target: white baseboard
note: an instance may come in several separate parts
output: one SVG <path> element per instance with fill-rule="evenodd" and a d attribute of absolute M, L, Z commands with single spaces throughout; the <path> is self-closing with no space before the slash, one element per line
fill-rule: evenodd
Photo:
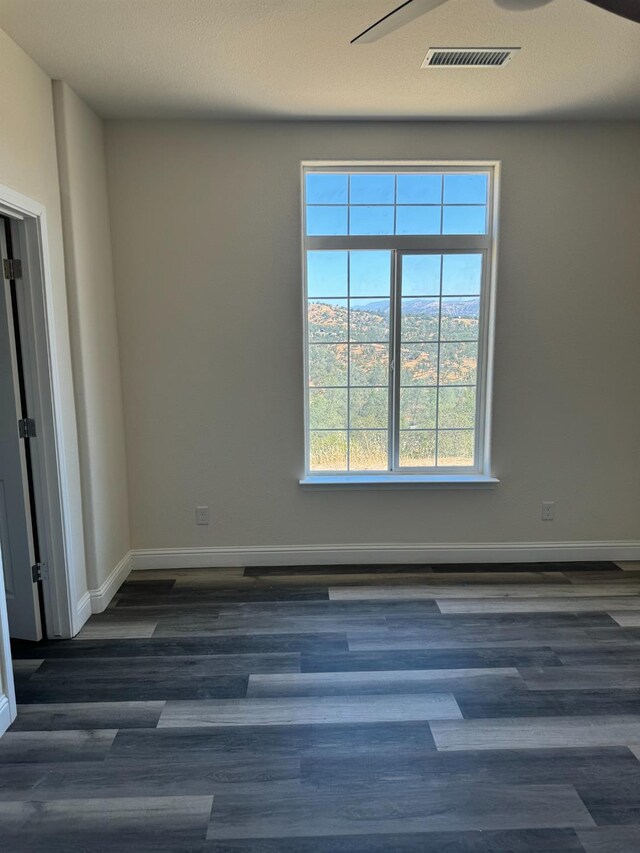
<path fill-rule="evenodd" d="M 91 613 L 95 614 L 103 612 L 107 607 L 120 586 L 132 570 L 132 552 L 128 552 L 125 555 L 114 568 L 106 579 L 98 589 L 89 589 L 90 605 Z"/>
<path fill-rule="evenodd" d="M 491 543 L 309 545 L 291 546 L 209 547 L 189 548 L 137 549 L 130 552 L 131 567 L 136 570 L 254 566 L 410 563 L 478 563 L 577 561 L 604 560 L 611 561 L 640 560 L 640 541 L 611 541 L 591 542 L 568 542 L 521 543 L 513 542 Z"/>
<path fill-rule="evenodd" d="M 12 722 L 11 715 L 11 709 L 8 697 L 4 694 L 0 694 L 0 737 L 6 731 Z"/>
<path fill-rule="evenodd" d="M 91 597 L 88 590 L 81 598 L 76 608 L 76 621 L 73 628 L 75 636 L 79 631 L 89 618 L 92 612 L 91 601 Z"/>

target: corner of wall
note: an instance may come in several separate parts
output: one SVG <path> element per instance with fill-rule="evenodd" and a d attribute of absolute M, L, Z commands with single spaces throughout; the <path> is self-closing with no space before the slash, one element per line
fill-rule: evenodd
<path fill-rule="evenodd" d="M 129 550 L 113 569 L 103 583 L 97 588 L 89 590 L 90 602 L 90 612 L 94 614 L 103 612 L 107 607 L 122 584 L 126 579 L 132 570 L 133 566 L 131 553 Z"/>
<path fill-rule="evenodd" d="M 116 568 L 122 565 L 121 554 L 130 548 L 128 492 L 124 423 L 111 242 L 103 121 L 64 81 L 54 80 L 52 84 L 60 189 L 74 375 L 74 388 L 77 410 L 88 587 L 94 591 L 109 589 Z M 82 614 L 86 610 L 88 602 L 82 601 Z M 101 591 L 96 601 L 104 600 Z M 93 609 L 93 593 L 90 598 Z"/>

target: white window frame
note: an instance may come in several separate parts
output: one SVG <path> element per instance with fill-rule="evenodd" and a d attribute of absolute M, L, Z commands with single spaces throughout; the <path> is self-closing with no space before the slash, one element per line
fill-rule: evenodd
<path fill-rule="evenodd" d="M 498 214 L 500 161 L 326 161 L 301 161 L 301 230 L 303 305 L 305 474 L 299 483 L 305 487 L 398 487 L 493 488 L 500 482 L 492 475 L 490 459 L 496 277 L 498 241 Z M 474 252 L 483 255 L 476 391 L 478 400 L 475 428 L 475 465 L 425 468 L 398 468 L 398 440 L 399 382 L 390 379 L 390 393 L 393 397 L 388 455 L 394 470 L 373 472 L 365 471 L 311 471 L 310 466 L 310 437 L 308 379 L 309 359 L 306 252 L 313 249 L 318 250 L 390 249 L 395 270 L 392 277 L 390 334 L 391 371 L 398 371 L 399 339 L 399 317 L 395 317 L 397 297 L 396 287 L 401 286 L 401 258 L 403 254 L 445 254 Z M 305 176 L 309 172 L 387 174 L 411 173 L 417 170 L 423 173 L 483 173 L 488 176 L 487 229 L 485 235 L 444 235 L 306 236 Z"/>

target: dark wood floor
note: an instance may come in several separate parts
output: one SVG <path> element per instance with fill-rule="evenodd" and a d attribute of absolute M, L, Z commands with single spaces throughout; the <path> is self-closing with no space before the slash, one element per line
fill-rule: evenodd
<path fill-rule="evenodd" d="M 247 853 L 630 853 L 640 850 L 640 568 L 591 563 L 555 565 L 202 570 L 133 573 L 104 614 L 93 616 L 76 640 L 14 645 L 19 718 L 0 741 L 0 849 L 5 853 L 168 853 Z"/>

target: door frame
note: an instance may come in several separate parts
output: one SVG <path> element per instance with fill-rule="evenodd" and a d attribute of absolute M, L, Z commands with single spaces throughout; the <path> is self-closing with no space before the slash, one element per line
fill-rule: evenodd
<path fill-rule="evenodd" d="M 42 204 L 0 183 L 0 214 L 10 218 L 14 253 L 22 261 L 23 273 L 18 292 L 26 391 L 30 414 L 36 421 L 37 440 L 32 443 L 34 492 L 40 538 L 41 560 L 47 565 L 48 577 L 42 583 L 47 638 L 70 638 L 78 632 L 91 613 L 90 596 L 87 590 L 78 447 L 65 280 L 54 281 L 51 273 L 46 210 Z M 7 636 L 6 607 L 0 606 L 0 638 Z M 0 648 L 5 657 L 10 656 L 10 648 Z M 7 671 L 6 659 L 1 667 Z"/>

